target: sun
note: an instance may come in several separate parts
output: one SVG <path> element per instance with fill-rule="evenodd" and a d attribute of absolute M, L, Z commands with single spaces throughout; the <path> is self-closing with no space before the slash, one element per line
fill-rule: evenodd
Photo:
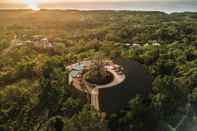
<path fill-rule="evenodd" d="M 34 11 L 40 11 L 40 8 L 36 7 L 35 7 L 30 8 Z"/>

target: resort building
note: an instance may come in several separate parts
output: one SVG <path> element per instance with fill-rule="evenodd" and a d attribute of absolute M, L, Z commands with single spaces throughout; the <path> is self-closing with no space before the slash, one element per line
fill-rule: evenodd
<path fill-rule="evenodd" d="M 137 62 L 128 60 L 115 60 L 113 61 L 109 60 L 105 60 L 103 63 L 106 71 L 111 74 L 113 78 L 107 83 L 103 84 L 97 84 L 87 81 L 86 76 L 87 78 L 87 73 L 95 63 L 92 61 L 84 61 L 67 66 L 67 68 L 70 72 L 68 78 L 69 85 L 71 85 L 78 90 L 87 93 L 90 97 L 90 102 L 92 106 L 94 106 L 97 111 L 102 112 L 111 113 L 119 111 L 120 109 L 124 107 L 124 105 L 128 103 L 128 101 L 135 97 L 137 95 L 148 95 L 151 90 L 152 85 L 151 87 L 152 80 L 151 76 L 145 69 L 142 65 Z"/>

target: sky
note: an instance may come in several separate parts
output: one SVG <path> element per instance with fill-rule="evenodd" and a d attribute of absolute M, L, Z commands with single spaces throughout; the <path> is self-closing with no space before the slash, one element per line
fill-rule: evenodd
<path fill-rule="evenodd" d="M 48 4 L 53 3 L 73 3 L 78 2 L 76 3 L 89 2 L 180 2 L 178 1 L 183 2 L 187 2 L 192 1 L 197 2 L 197 0 L 0 0 L 0 4 L 12 4 L 17 3 L 19 4 L 24 3 L 22 4 L 32 3 L 37 4 L 50 3 Z"/>
<path fill-rule="evenodd" d="M 129 1 L 133 2 L 131 1 L 138 1 L 136 2 L 142 1 L 142 2 L 146 1 L 144 2 L 155 1 L 160 1 L 158 2 L 164 1 L 162 2 L 169 1 L 167 2 L 174 1 L 186 1 L 184 2 L 189 1 L 196 1 L 197 3 L 197 0 L 0 0 L 0 3 L 23 3 L 25 1 L 34 1 L 40 3 L 47 3 L 62 2 L 102 2 L 100 1 L 105 2 L 118 2 Z"/>
<path fill-rule="evenodd" d="M 0 0 L 0 9 L 17 9 L 25 8 L 36 10 L 41 8 L 54 9 L 69 9 L 90 10 L 101 10 L 105 9 L 110 10 L 136 10 L 157 11 L 163 11 L 168 13 L 171 12 L 185 12 L 183 11 L 197 12 L 197 0 Z"/>

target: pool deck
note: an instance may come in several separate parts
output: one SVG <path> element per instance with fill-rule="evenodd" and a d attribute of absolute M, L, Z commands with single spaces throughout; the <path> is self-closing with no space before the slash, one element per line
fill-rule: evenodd
<path fill-rule="evenodd" d="M 87 69 L 91 67 L 94 63 L 91 61 L 83 61 L 79 63 L 76 63 L 66 67 L 66 68 L 72 72 L 72 71 L 76 71 L 76 67 L 82 67 L 84 68 L 80 68 L 79 74 L 72 78 L 71 82 L 74 87 L 79 90 L 87 92 L 91 92 L 91 90 L 95 88 L 99 89 L 104 88 L 110 88 L 115 86 L 118 85 L 123 82 L 126 78 L 125 74 L 123 73 L 120 66 L 116 64 L 115 64 L 111 61 L 106 60 L 106 61 L 103 62 L 106 63 L 105 67 L 107 70 L 108 71 L 113 74 L 114 78 L 110 83 L 103 85 L 98 85 L 89 83 L 86 81 L 85 81 L 83 73 L 80 73 Z M 89 91 L 84 91 L 87 90 Z"/>

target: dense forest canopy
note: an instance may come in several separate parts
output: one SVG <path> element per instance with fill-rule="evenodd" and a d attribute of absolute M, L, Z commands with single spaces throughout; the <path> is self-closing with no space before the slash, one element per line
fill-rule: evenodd
<path fill-rule="evenodd" d="M 177 13 L 167 14 L 160 12 L 142 12 L 120 11 L 83 11 L 71 10 L 65 11 L 55 10 L 51 11 L 47 10 L 43 10 L 36 12 L 28 10 L 1 10 L 0 13 L 0 111 L 0 131 L 90 131 L 169 131 L 173 130 L 184 131 L 193 131 L 197 130 L 197 38 L 197 13 Z M 109 114 L 105 120 L 102 120 L 95 110 L 87 103 L 85 94 L 79 92 L 67 85 L 66 74 L 69 72 L 64 68 L 69 64 L 86 59 L 93 59 L 98 56 L 102 56 L 110 59 L 122 57 L 135 60 L 144 65 L 153 77 L 153 87 L 148 99 L 136 94 L 136 98 L 131 100 L 121 111 L 113 114 Z"/>

